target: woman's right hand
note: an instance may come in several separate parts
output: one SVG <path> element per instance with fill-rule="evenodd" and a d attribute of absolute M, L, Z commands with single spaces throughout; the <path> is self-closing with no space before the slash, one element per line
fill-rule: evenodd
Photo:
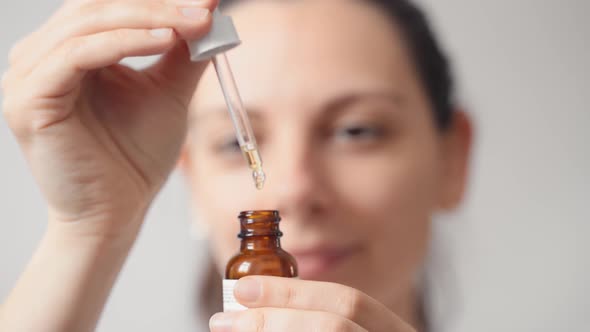
<path fill-rule="evenodd" d="M 4 97 L 3 112 L 18 141 L 49 206 L 50 227 L 57 226 L 72 232 L 77 236 L 86 235 L 104 237 L 135 235 L 148 205 L 173 168 L 185 136 L 187 108 L 197 81 L 206 64 L 190 62 L 187 49 L 182 40 L 197 39 L 207 33 L 211 19 L 210 13 L 217 4 L 215 0 L 126 0 L 108 1 L 72 0 L 66 2 L 42 27 L 18 43 L 10 54 L 10 67 L 2 79 Z M 136 71 L 117 63 L 125 57 L 150 55 L 165 54 L 157 64 L 143 71 Z"/>

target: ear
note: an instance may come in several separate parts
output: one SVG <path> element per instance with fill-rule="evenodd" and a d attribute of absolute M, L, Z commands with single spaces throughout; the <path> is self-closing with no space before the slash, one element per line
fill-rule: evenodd
<path fill-rule="evenodd" d="M 440 208 L 447 210 L 451 210 L 455 208 L 462 202 L 467 186 L 469 174 L 471 151 L 473 140 L 473 124 L 467 113 L 460 109 L 454 111 L 453 120 L 451 126 L 443 135 L 442 164 L 442 190 L 440 200 Z"/>

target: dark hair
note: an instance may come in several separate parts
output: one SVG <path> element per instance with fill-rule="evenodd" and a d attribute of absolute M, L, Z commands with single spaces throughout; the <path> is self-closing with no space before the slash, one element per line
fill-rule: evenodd
<path fill-rule="evenodd" d="M 444 130 L 448 128 L 452 122 L 454 86 L 449 62 L 438 43 L 427 19 L 422 10 L 409 0 L 364 0 L 369 4 L 376 6 L 385 11 L 388 17 L 400 28 L 403 38 L 407 44 L 419 76 L 432 105 L 435 121 L 439 129 Z M 246 0 L 222 0 L 220 5 L 223 10 Z"/>

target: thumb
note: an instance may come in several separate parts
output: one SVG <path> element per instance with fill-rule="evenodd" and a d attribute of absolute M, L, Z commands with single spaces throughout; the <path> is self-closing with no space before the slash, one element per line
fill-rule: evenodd
<path fill-rule="evenodd" d="M 163 55 L 160 60 L 153 65 L 146 69 L 146 73 L 152 78 L 156 80 L 164 89 L 166 89 L 186 105 L 190 102 L 199 79 L 209 63 L 209 61 L 194 62 L 190 60 L 190 53 L 185 41 L 179 39 L 173 48 Z"/>

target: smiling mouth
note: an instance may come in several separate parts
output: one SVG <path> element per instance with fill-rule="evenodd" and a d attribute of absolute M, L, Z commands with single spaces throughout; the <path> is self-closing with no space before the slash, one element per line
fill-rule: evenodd
<path fill-rule="evenodd" d="M 316 279 L 338 267 L 352 256 L 360 251 L 360 247 L 358 246 L 341 247 L 337 248 L 331 247 L 318 247 L 302 250 L 291 250 L 289 251 L 296 259 L 298 267 L 299 276 L 304 279 Z"/>

